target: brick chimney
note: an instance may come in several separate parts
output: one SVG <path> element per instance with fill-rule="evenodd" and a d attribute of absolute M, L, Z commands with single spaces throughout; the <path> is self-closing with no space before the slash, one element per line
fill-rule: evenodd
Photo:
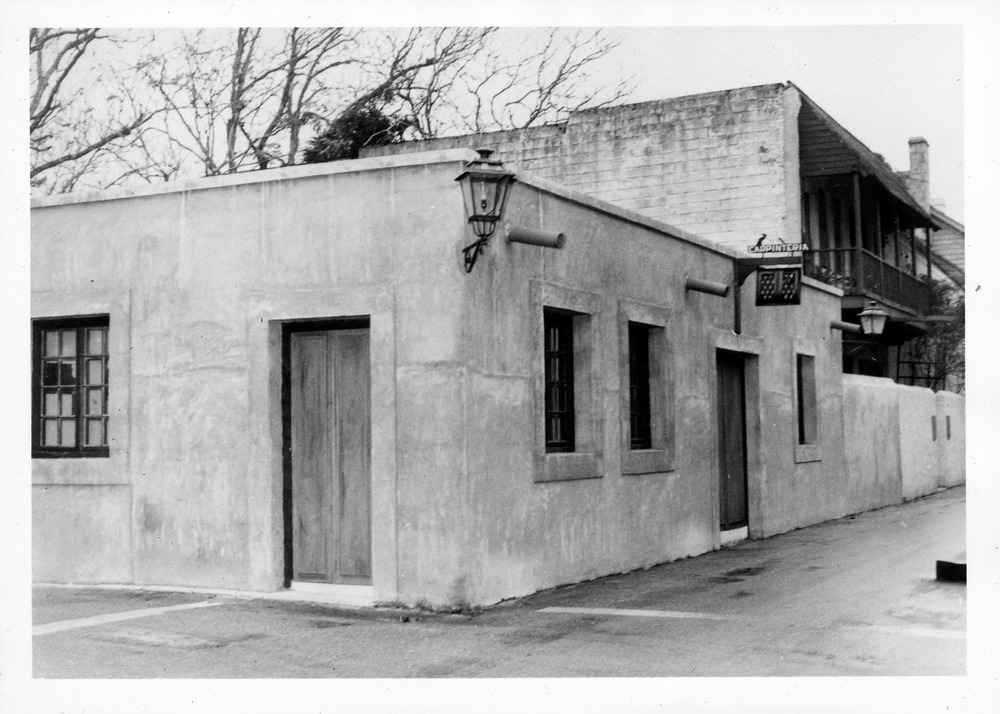
<path fill-rule="evenodd" d="M 909 138 L 909 162 L 910 166 L 906 180 L 907 186 L 911 194 L 924 209 L 929 212 L 930 208 L 929 173 L 928 142 L 922 137 Z"/>

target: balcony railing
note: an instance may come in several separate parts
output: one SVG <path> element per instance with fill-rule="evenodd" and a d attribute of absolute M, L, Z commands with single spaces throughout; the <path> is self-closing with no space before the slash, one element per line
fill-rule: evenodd
<path fill-rule="evenodd" d="M 804 271 L 806 275 L 819 281 L 840 288 L 846 292 L 856 290 L 858 286 L 857 280 L 855 279 L 852 259 L 853 249 L 848 248 L 844 249 L 810 250 L 804 254 Z"/>
<path fill-rule="evenodd" d="M 842 289 L 848 294 L 863 294 L 893 302 L 917 314 L 924 314 L 928 311 L 929 299 L 927 282 L 882 260 L 876 255 L 864 249 L 841 248 L 839 249 L 811 250 L 806 253 L 804 260 L 805 275 Z"/>

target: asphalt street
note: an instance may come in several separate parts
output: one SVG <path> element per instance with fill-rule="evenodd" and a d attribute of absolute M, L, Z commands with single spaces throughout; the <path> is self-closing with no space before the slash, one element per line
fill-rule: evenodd
<path fill-rule="evenodd" d="M 935 561 L 965 556 L 965 490 L 962 486 L 910 502 L 756 541 L 748 541 L 699 557 L 539 593 L 475 613 L 443 614 L 398 610 L 337 608 L 320 604 L 144 590 L 35 586 L 33 602 L 33 673 L 38 678 L 414 678 L 960 675 L 966 674 L 966 585 L 935 581 Z"/>

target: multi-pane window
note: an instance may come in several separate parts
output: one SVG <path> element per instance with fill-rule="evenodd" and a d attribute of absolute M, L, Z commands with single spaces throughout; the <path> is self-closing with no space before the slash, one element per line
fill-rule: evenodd
<path fill-rule="evenodd" d="M 815 364 L 815 358 L 807 355 L 796 354 L 798 425 L 798 444 L 803 445 L 816 444 L 817 428 Z"/>
<path fill-rule="evenodd" d="M 652 448 L 650 384 L 650 354 L 649 345 L 650 331 L 648 327 L 640 323 L 628 322 L 629 355 L 629 389 L 631 446 L 633 450 Z"/>
<path fill-rule="evenodd" d="M 108 317 L 104 315 L 82 318 L 38 320 L 33 323 L 33 424 L 32 428 L 33 456 L 108 456 Z"/>
<path fill-rule="evenodd" d="M 572 452 L 575 447 L 574 435 L 573 318 L 571 314 L 545 309 L 544 314 L 545 388 L 545 430 L 546 450 L 550 452 Z"/>

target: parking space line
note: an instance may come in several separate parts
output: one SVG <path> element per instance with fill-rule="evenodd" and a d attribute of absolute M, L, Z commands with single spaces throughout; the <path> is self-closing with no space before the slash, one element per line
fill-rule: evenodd
<path fill-rule="evenodd" d="M 740 617 L 717 614 L 681 611 L 646 610 L 607 608 L 563 607 L 547 607 L 537 611 L 543 613 L 584 614 L 637 617 L 669 618 L 680 619 L 697 619 L 731 621 L 740 619 Z"/>
<path fill-rule="evenodd" d="M 211 600 L 200 602 L 171 606 L 141 609 L 77 619 L 53 622 L 33 627 L 33 636 L 48 634 L 80 628 L 97 626 L 110 623 L 155 616 L 171 612 L 215 606 L 227 604 L 227 600 Z"/>
<path fill-rule="evenodd" d="M 897 634 L 926 637 L 949 639 L 967 639 L 967 634 L 965 631 L 927 628 L 875 625 L 856 626 L 855 629 L 863 630 L 884 632 L 888 634 Z"/>

